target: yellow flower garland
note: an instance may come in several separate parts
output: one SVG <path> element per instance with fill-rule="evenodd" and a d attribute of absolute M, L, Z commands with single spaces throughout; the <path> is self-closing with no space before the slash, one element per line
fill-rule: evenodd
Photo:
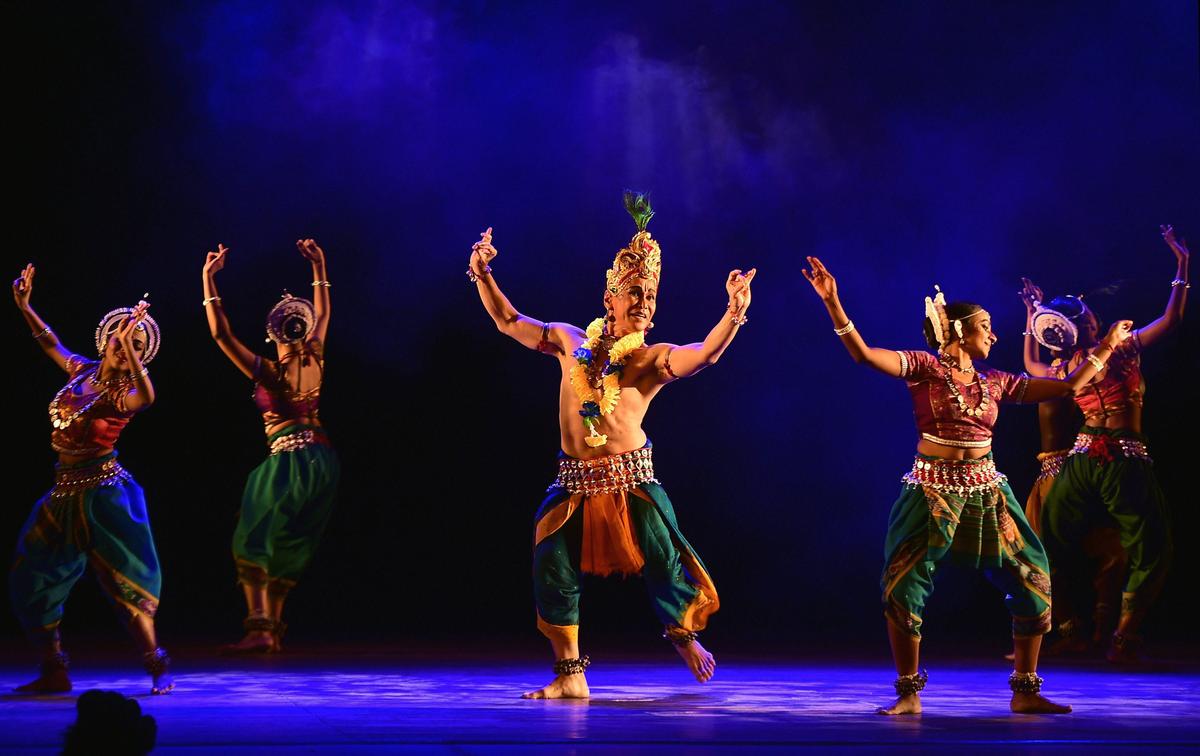
<path fill-rule="evenodd" d="M 591 356 L 585 361 L 581 361 L 572 367 L 569 375 L 571 385 L 582 405 L 595 402 L 601 415 L 612 414 L 619 402 L 621 393 L 620 380 L 620 370 L 603 375 L 601 389 L 593 388 L 588 379 L 587 370 L 596 358 L 595 351 L 603 334 L 605 322 L 604 318 L 597 318 L 590 323 L 585 332 L 587 338 L 581 346 Z M 644 345 L 645 332 L 636 331 L 617 340 L 610 348 L 605 365 L 621 367 L 630 353 Z M 584 443 L 593 448 L 607 444 L 607 436 L 596 431 L 594 418 L 584 415 L 584 421 L 590 432 Z"/>

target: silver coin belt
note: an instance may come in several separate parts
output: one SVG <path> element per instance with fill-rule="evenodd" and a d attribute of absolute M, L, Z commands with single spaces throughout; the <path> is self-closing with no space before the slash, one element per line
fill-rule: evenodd
<path fill-rule="evenodd" d="M 1136 439 L 1108 437 L 1107 443 L 1116 443 L 1122 456 L 1126 458 L 1139 459 L 1149 462 L 1153 461 L 1149 453 L 1147 445 L 1142 441 Z M 1074 445 L 1070 451 L 1069 455 L 1087 454 L 1101 436 L 1087 433 L 1079 433 Z"/>
<path fill-rule="evenodd" d="M 101 464 L 78 468 L 56 468 L 56 482 L 50 494 L 54 498 L 72 496 L 92 488 L 114 485 L 132 480 L 132 476 L 114 459 L 107 460 Z"/>
<path fill-rule="evenodd" d="M 311 430 L 305 430 L 276 438 L 270 445 L 270 456 L 286 452 L 296 451 L 314 445 L 325 443 L 324 437 Z"/>
<path fill-rule="evenodd" d="M 602 494 L 630 490 L 643 483 L 658 483 L 653 470 L 651 447 L 643 448 L 615 455 L 593 459 L 560 458 L 558 475 L 548 489 L 563 488 L 573 494 Z"/>
<path fill-rule="evenodd" d="M 907 486 L 929 488 L 938 492 L 968 495 L 989 489 L 1004 482 L 1007 477 L 996 469 L 994 461 L 990 459 L 968 460 L 930 459 L 919 457 L 915 459 L 913 469 L 901 478 Z"/>
<path fill-rule="evenodd" d="M 1050 452 L 1039 454 L 1040 468 L 1037 478 L 1038 481 L 1056 477 L 1061 471 L 1063 465 L 1070 453 L 1070 450 L 1062 450 L 1060 451 Z"/>

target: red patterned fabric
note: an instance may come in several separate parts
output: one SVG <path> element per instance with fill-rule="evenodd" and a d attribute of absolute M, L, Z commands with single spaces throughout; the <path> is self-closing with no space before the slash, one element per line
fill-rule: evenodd
<path fill-rule="evenodd" d="M 134 413 L 125 410 L 125 400 L 133 389 L 132 384 L 110 388 L 100 387 L 98 394 L 85 391 L 79 394 L 79 388 L 99 366 L 98 362 L 73 357 L 66 365 L 73 375 L 67 385 L 69 389 L 60 392 L 56 399 L 61 415 L 70 416 L 77 410 L 92 402 L 90 407 L 77 417 L 65 428 L 52 428 L 51 444 L 55 451 L 74 456 L 80 456 L 111 452 Z"/>
<path fill-rule="evenodd" d="M 1123 342 L 1108 360 L 1107 368 L 1101 380 L 1091 383 L 1075 395 L 1075 401 L 1083 413 L 1087 422 L 1104 419 L 1109 416 L 1123 414 L 1135 406 L 1142 407 L 1145 393 L 1145 382 L 1140 369 L 1140 342 L 1134 337 Z M 1079 365 L 1087 353 L 1081 350 L 1074 355 L 1070 361 L 1060 366 L 1058 370 L 1060 377 Z"/>
<path fill-rule="evenodd" d="M 962 412 L 948 385 L 948 370 L 940 363 L 935 355 L 925 351 L 901 351 L 902 370 L 913 401 L 914 414 L 918 431 L 943 439 L 967 443 L 982 443 L 991 439 L 993 427 L 999 414 L 999 402 L 1022 402 L 1028 377 L 977 365 L 976 380 L 969 384 L 954 382 L 969 408 L 980 405 L 982 389 L 978 381 L 986 381 L 990 398 L 988 409 L 980 417 L 972 417 Z"/>

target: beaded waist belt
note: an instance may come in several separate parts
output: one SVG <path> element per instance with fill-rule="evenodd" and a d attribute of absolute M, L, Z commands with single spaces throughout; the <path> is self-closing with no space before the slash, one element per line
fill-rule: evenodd
<path fill-rule="evenodd" d="M 924 440 L 944 446 L 956 448 L 987 448 L 992 445 L 992 441 L 990 437 L 985 439 L 975 440 L 963 440 L 942 438 L 932 434 L 923 432 L 920 437 Z"/>
<path fill-rule="evenodd" d="M 1096 459 L 1099 464 L 1112 460 L 1117 456 L 1134 459 L 1139 459 L 1152 462 L 1147 445 L 1141 440 L 1130 438 L 1117 438 L 1107 435 L 1079 433 L 1073 447 L 1069 452 L 1071 456 L 1085 454 Z"/>
<path fill-rule="evenodd" d="M 555 488 L 564 488 L 573 494 L 599 494 L 630 490 L 643 483 L 659 483 L 654 476 L 651 447 L 645 447 L 620 454 L 592 459 L 560 458 L 558 475 L 548 490 Z"/>
<path fill-rule="evenodd" d="M 328 445 L 328 438 L 323 432 L 312 429 L 305 430 L 280 436 L 270 443 L 270 455 L 295 451 L 315 445 Z"/>
<path fill-rule="evenodd" d="M 132 476 L 118 463 L 116 457 L 111 457 L 99 464 L 67 467 L 56 466 L 55 484 L 50 494 L 53 498 L 71 496 L 93 488 L 112 485 L 132 480 Z"/>
<path fill-rule="evenodd" d="M 968 495 L 991 488 L 1005 481 L 1007 477 L 996 469 L 994 462 L 991 458 L 968 460 L 932 459 L 919 456 L 915 459 L 913 469 L 902 477 L 902 481 L 908 486 L 929 488 L 939 492 Z"/>
<path fill-rule="evenodd" d="M 1037 478 L 1038 481 L 1056 477 L 1061 471 L 1064 462 L 1072 450 L 1064 449 L 1048 452 L 1038 453 L 1037 458 L 1040 463 L 1040 469 Z"/>

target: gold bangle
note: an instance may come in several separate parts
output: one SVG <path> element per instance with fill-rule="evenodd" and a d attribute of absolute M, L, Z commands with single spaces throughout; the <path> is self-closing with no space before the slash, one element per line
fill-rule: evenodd
<path fill-rule="evenodd" d="M 221 301 L 221 297 L 217 296 L 206 298 L 202 301 L 202 307 L 206 307 L 210 304 Z"/>
<path fill-rule="evenodd" d="M 855 325 L 852 320 L 848 320 L 847 324 L 840 328 L 835 328 L 834 331 L 835 335 L 842 336 L 850 333 L 855 330 Z"/>
<path fill-rule="evenodd" d="M 1090 353 L 1086 355 L 1087 361 L 1093 365 L 1098 373 L 1105 368 L 1105 362 L 1093 354 Z"/>
<path fill-rule="evenodd" d="M 331 282 L 327 280 L 317 280 L 312 282 L 312 287 L 323 287 L 327 288 L 331 287 Z"/>

